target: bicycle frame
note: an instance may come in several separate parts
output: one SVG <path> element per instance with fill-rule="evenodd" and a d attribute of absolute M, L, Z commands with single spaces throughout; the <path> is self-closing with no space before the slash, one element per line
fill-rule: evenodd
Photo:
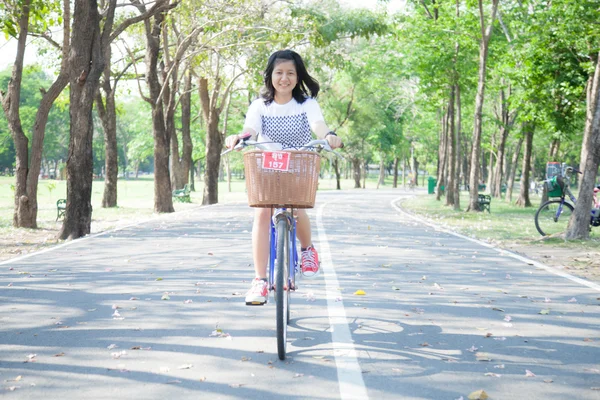
<path fill-rule="evenodd" d="M 565 197 L 569 196 L 569 198 L 573 204 L 573 207 L 576 203 L 576 198 L 571 192 L 569 187 L 570 183 L 570 179 L 568 177 L 565 185 L 565 189 L 562 196 L 561 197 L 561 201 L 554 217 L 554 222 L 558 222 L 557 221 L 562 212 L 563 208 L 563 206 L 566 201 Z"/>
<path fill-rule="evenodd" d="M 296 240 L 296 221 L 293 215 L 293 209 L 279 208 L 274 210 L 274 213 L 271 219 L 270 226 L 270 245 L 269 268 L 269 289 L 271 292 L 274 288 L 275 282 L 275 265 L 277 246 L 277 239 L 276 228 L 277 222 L 281 219 L 286 219 L 289 229 L 289 239 L 291 246 L 290 258 L 289 263 L 290 267 L 289 275 L 288 290 L 295 290 L 295 274 L 298 268 L 299 259 L 298 256 Z"/>

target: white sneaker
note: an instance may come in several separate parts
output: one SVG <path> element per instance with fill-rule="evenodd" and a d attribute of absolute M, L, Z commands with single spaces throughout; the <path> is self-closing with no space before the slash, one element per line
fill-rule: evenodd
<path fill-rule="evenodd" d="M 260 278 L 256 278 L 252 281 L 252 285 L 250 289 L 247 293 L 245 299 L 246 305 L 263 305 L 267 302 L 268 294 L 268 281 Z"/>

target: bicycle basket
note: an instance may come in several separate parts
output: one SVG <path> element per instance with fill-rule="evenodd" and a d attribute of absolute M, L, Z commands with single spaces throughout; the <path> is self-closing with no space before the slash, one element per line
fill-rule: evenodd
<path fill-rule="evenodd" d="M 306 151 L 290 151 L 289 166 L 287 171 L 282 171 L 263 168 L 263 152 L 259 150 L 244 152 L 244 159 L 248 200 L 249 206 L 264 208 L 278 207 L 299 208 L 314 208 L 320 165 L 320 157 L 316 152 Z"/>
<path fill-rule="evenodd" d="M 564 181 L 557 176 L 555 176 L 545 181 L 547 187 L 547 191 L 548 197 L 562 197 L 563 193 L 563 191 Z"/>

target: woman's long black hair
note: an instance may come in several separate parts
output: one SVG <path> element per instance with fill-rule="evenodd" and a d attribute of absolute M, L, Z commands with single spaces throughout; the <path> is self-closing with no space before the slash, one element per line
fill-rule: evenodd
<path fill-rule="evenodd" d="M 301 56 L 297 53 L 291 50 L 281 50 L 273 53 L 269 58 L 264 74 L 264 80 L 265 86 L 261 94 L 264 100 L 267 105 L 274 101 L 275 91 L 272 81 L 272 74 L 276 65 L 282 61 L 293 61 L 295 65 L 298 81 L 292 92 L 293 98 L 300 104 L 304 102 L 307 97 L 317 98 L 320 88 L 318 81 L 310 76 L 307 71 Z"/>

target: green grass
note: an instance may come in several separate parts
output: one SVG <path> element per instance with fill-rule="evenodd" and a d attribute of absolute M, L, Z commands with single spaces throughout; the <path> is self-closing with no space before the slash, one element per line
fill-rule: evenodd
<path fill-rule="evenodd" d="M 423 195 L 403 201 L 402 206 L 409 211 L 424 217 L 440 226 L 460 233 L 466 236 L 497 243 L 508 242 L 519 242 L 524 244 L 541 243 L 546 245 L 566 247 L 575 246 L 581 246 L 592 249 L 598 249 L 600 232 L 597 228 L 590 233 L 591 241 L 574 241 L 566 242 L 560 238 L 542 239 L 535 227 L 534 217 L 541 200 L 540 196 L 533 195 L 530 199 L 532 207 L 524 208 L 514 205 L 515 195 L 511 204 L 500 199 L 492 198 L 491 203 L 491 213 L 485 212 L 465 212 L 468 205 L 468 192 L 461 192 L 460 201 L 461 211 L 455 211 L 452 207 L 446 206 L 444 197 L 439 201 L 435 201 L 435 195 Z"/>

